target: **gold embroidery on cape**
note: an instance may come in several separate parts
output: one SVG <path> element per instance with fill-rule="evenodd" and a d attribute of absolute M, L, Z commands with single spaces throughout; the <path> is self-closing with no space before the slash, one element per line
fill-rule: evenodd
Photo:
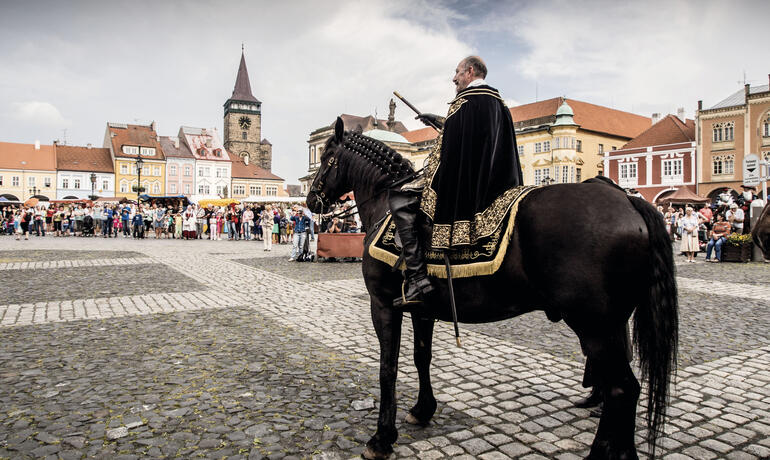
<path fill-rule="evenodd" d="M 538 187 L 532 186 L 520 186 L 512 189 L 512 201 L 503 219 L 504 225 L 500 225 L 492 231 L 490 235 L 473 245 L 454 248 L 449 252 L 452 276 L 456 278 L 461 278 L 494 274 L 502 264 L 515 227 L 515 221 L 519 206 L 526 195 Z M 372 257 L 393 267 L 398 260 L 401 249 L 396 246 L 395 241 L 396 226 L 392 216 L 388 216 L 376 234 L 367 250 Z M 432 248 L 426 251 L 426 259 L 429 275 L 440 278 L 446 278 L 446 270 L 443 260 L 444 250 Z M 451 225 L 439 226 L 439 233 L 451 232 Z M 403 261 L 399 269 L 405 269 Z"/>
<path fill-rule="evenodd" d="M 435 146 L 429 155 L 427 164 L 422 177 L 426 178 L 425 185 L 422 194 L 420 207 L 423 212 L 432 220 L 434 216 L 437 196 L 435 192 L 431 187 L 432 183 L 440 162 L 440 156 L 443 137 L 443 130 L 439 132 Z"/>
<path fill-rule="evenodd" d="M 457 98 L 451 102 L 448 111 L 446 118 L 447 119 L 448 119 L 459 110 L 461 106 L 467 102 L 467 99 L 461 98 Z"/>

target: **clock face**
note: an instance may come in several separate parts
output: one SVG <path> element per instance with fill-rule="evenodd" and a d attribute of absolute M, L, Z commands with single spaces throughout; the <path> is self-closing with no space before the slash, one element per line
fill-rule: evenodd
<path fill-rule="evenodd" d="M 244 116 L 243 116 L 239 118 L 239 124 L 242 129 L 247 129 L 250 127 L 251 121 L 248 117 Z"/>

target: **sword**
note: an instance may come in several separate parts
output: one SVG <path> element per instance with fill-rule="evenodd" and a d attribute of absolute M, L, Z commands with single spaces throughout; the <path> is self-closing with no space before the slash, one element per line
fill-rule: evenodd
<path fill-rule="evenodd" d="M 393 94 L 403 102 L 418 115 L 422 115 L 422 112 L 420 111 L 412 104 L 402 96 L 396 91 L 393 91 Z M 442 128 L 434 124 L 431 120 L 427 120 L 427 121 L 432 127 L 438 131 Z"/>
<path fill-rule="evenodd" d="M 456 338 L 456 343 L 458 347 L 462 347 L 460 339 L 455 300 L 451 271 L 451 268 L 448 253 L 447 251 L 443 251 L 443 256 L 445 264 L 446 269 L 450 302 L 453 319 L 455 336 Z"/>

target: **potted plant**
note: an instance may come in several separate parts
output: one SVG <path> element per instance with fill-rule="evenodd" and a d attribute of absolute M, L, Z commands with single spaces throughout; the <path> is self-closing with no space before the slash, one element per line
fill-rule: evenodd
<path fill-rule="evenodd" d="M 743 235 L 732 233 L 727 236 L 727 241 L 722 247 L 722 262 L 750 262 L 753 244 L 752 239 L 750 234 Z"/>

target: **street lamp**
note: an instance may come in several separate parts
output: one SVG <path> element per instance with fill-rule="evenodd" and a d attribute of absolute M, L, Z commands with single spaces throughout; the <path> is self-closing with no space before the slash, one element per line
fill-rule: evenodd
<path fill-rule="evenodd" d="M 92 188 L 92 193 L 90 198 L 91 200 L 95 200 L 95 185 L 97 177 L 97 176 L 93 171 L 90 175 L 90 177 Z"/>
<path fill-rule="evenodd" d="M 137 155 L 136 163 L 138 176 L 137 187 L 136 192 L 137 190 L 137 205 L 139 204 L 140 200 L 140 193 L 142 189 L 141 184 L 141 173 L 143 166 L 143 161 L 140 155 Z"/>
<path fill-rule="evenodd" d="M 556 181 L 548 176 L 550 175 L 546 175 L 541 181 L 541 184 L 544 185 L 550 185 Z"/>
<path fill-rule="evenodd" d="M 30 192 L 31 197 L 33 197 L 38 194 L 38 190 L 39 191 L 36 187 L 37 186 L 34 186 L 29 189 L 29 194 Z"/>

